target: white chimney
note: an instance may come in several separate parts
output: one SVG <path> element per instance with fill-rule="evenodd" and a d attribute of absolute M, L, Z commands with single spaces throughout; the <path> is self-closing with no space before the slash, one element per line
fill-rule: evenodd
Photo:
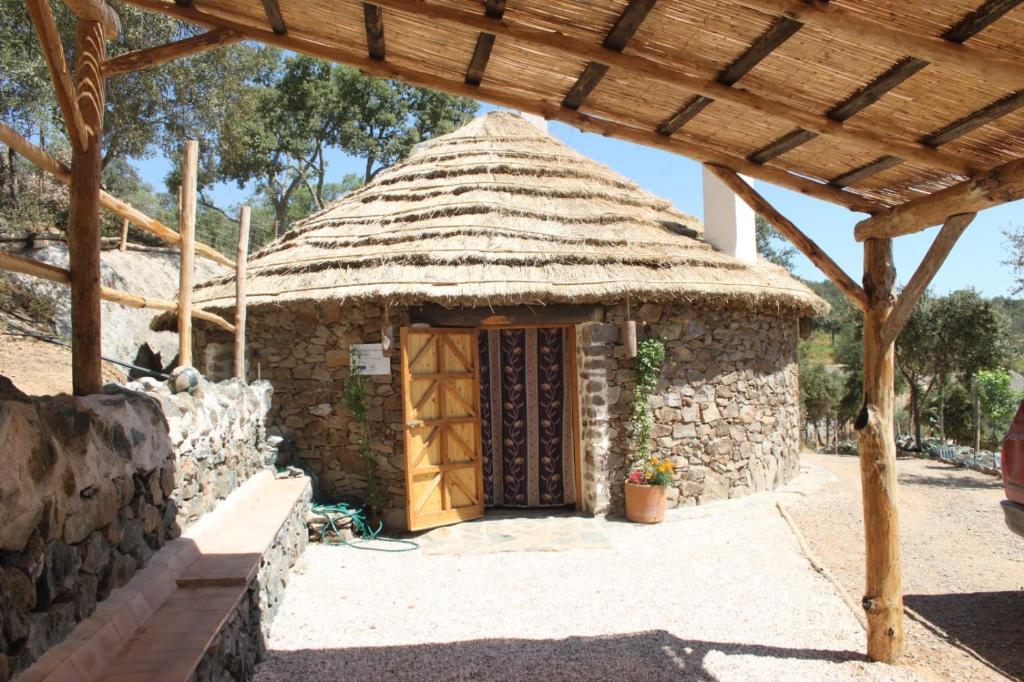
<path fill-rule="evenodd" d="M 525 120 L 532 124 L 540 130 L 544 132 L 548 132 L 548 125 L 547 120 L 540 116 L 535 114 L 520 111 L 520 116 Z"/>
<path fill-rule="evenodd" d="M 756 263 L 757 258 L 756 243 L 755 212 L 750 207 L 716 176 L 704 166 L 703 171 L 703 196 L 705 239 L 714 249 L 748 263 Z M 743 177 L 744 181 L 751 182 L 749 178 Z"/>

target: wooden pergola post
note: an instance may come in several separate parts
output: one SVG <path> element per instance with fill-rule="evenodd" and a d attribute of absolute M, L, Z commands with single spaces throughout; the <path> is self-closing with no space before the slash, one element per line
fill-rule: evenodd
<path fill-rule="evenodd" d="M 250 224 L 251 210 L 249 206 L 242 206 L 241 210 L 236 258 L 236 303 L 235 326 L 234 361 L 234 372 L 236 377 L 246 380 L 246 358 L 245 354 L 246 340 L 246 282 L 247 258 Z"/>
<path fill-rule="evenodd" d="M 127 218 L 124 218 L 122 224 L 119 243 L 119 250 L 125 253 L 127 244 L 128 233 L 130 222 Z"/>
<path fill-rule="evenodd" d="M 864 313 L 863 406 L 856 423 L 860 456 L 866 551 L 866 584 L 862 604 L 866 614 L 868 629 L 868 657 L 875 661 L 894 662 L 904 650 L 903 609 L 898 514 L 896 502 L 896 452 L 894 436 L 894 345 L 892 340 L 883 343 L 883 330 L 895 304 L 895 270 L 893 262 L 891 238 L 867 239 L 864 248 L 864 287 L 869 306 Z"/>
<path fill-rule="evenodd" d="M 71 283 L 72 381 L 73 393 L 80 396 L 98 393 L 102 385 L 101 344 L 100 222 L 99 203 L 105 87 L 100 67 L 105 57 L 106 38 L 100 22 L 80 20 L 76 24 L 76 56 L 77 104 L 83 123 L 90 130 L 87 146 L 74 145 L 72 149 L 69 224 L 68 235 Z"/>
<path fill-rule="evenodd" d="M 178 312 L 179 355 L 178 366 L 191 366 L 193 362 L 192 351 L 192 286 L 195 244 L 194 240 L 197 192 L 198 141 L 190 140 L 185 143 L 183 154 L 181 172 L 181 184 L 179 189 L 180 223 L 180 266 Z"/>

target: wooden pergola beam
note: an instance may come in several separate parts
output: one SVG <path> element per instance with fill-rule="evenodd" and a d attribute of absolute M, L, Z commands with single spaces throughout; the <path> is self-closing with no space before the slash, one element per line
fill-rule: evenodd
<path fill-rule="evenodd" d="M 737 4 L 776 16 L 784 16 L 837 35 L 841 35 L 867 45 L 898 50 L 929 62 L 971 72 L 981 79 L 997 82 L 1016 89 L 1024 86 L 1024 69 L 1019 62 L 1007 59 L 936 36 L 923 35 L 893 27 L 884 16 L 874 19 L 832 3 L 816 2 L 810 3 L 803 0 L 736 0 Z"/>
<path fill-rule="evenodd" d="M 106 60 L 102 66 L 103 76 L 108 77 L 149 68 L 181 58 L 240 42 L 243 38 L 239 34 L 223 29 L 216 29 L 199 35 L 163 45 L 132 51 Z"/>
<path fill-rule="evenodd" d="M 800 109 L 784 102 L 764 97 L 745 90 L 723 85 L 716 81 L 684 74 L 674 68 L 638 55 L 614 50 L 556 32 L 539 30 L 446 6 L 401 0 L 375 0 L 378 5 L 424 19 L 449 23 L 461 27 L 488 32 L 524 43 L 538 45 L 611 67 L 619 67 L 672 86 L 680 87 L 716 100 L 726 101 L 751 110 L 783 119 L 809 130 L 882 154 L 898 155 L 906 159 L 968 175 L 980 170 L 974 161 L 915 142 L 901 140 L 895 131 L 880 130 L 878 126 L 867 128 L 840 123 L 827 117 Z"/>
<path fill-rule="evenodd" d="M 383 16 L 383 12 L 379 6 L 369 3 L 363 3 L 365 32 L 369 58 L 382 61 L 386 58 L 385 35 Z"/>
<path fill-rule="evenodd" d="M 71 174 L 69 169 L 45 151 L 34 145 L 8 126 L 0 122 L 0 141 L 13 149 L 19 154 L 66 185 L 71 185 Z M 124 219 L 129 220 L 140 228 L 160 238 L 170 244 L 175 245 L 180 244 L 180 234 L 159 221 L 143 213 L 129 204 L 101 190 L 99 194 L 99 205 Z M 234 262 L 208 245 L 199 243 L 196 247 L 196 252 L 206 258 L 231 268 L 236 267 Z"/>
<path fill-rule="evenodd" d="M 802 28 L 802 24 L 781 16 L 738 57 L 718 74 L 716 80 L 723 85 L 732 86 L 764 59 Z M 663 135 L 672 135 L 714 101 L 710 98 L 700 95 L 691 100 L 681 109 L 658 128 Z"/>
<path fill-rule="evenodd" d="M 938 146 L 951 141 L 1011 113 L 1024 106 L 1024 90 L 1018 92 L 1005 97 L 946 126 L 925 138 L 922 143 L 932 146 Z"/>
<path fill-rule="evenodd" d="M 42 262 L 24 258 L 0 251 L 0 269 L 36 277 L 64 285 L 70 285 L 71 275 L 68 270 Z M 100 290 L 102 299 L 115 303 L 131 307 L 171 311 L 177 310 L 177 305 L 175 301 L 141 295 L 103 286 Z M 210 322 L 227 331 L 234 332 L 236 327 L 220 316 L 208 311 L 192 307 L 192 318 Z"/>
<path fill-rule="evenodd" d="M 874 213 L 885 210 L 884 205 L 867 198 L 775 168 L 755 164 L 739 156 L 720 151 L 678 136 L 669 137 L 641 128 L 583 114 L 543 100 L 509 93 L 506 89 L 469 85 L 392 63 L 372 60 L 357 52 L 328 47 L 322 43 L 272 32 L 159 0 L 124 0 L 130 4 L 205 26 L 227 28 L 238 32 L 250 39 L 297 52 L 353 66 L 371 76 L 400 80 L 415 86 L 431 88 L 537 114 L 551 120 L 557 120 L 583 130 L 673 152 L 702 162 L 723 166 L 793 191 L 846 207 L 855 211 Z"/>
<path fill-rule="evenodd" d="M 867 298 L 865 292 L 831 257 L 803 232 L 784 216 L 766 199 L 737 174 L 732 170 L 706 163 L 709 170 L 725 184 L 757 213 L 764 218 L 819 269 L 861 310 L 867 310 Z"/>
<path fill-rule="evenodd" d="M 78 104 L 75 90 L 65 57 L 64 49 L 52 10 L 48 0 L 26 0 L 26 5 L 39 40 L 43 55 L 48 67 L 58 103 L 62 113 L 68 133 L 68 137 L 76 149 L 83 151 L 88 148 L 91 131 L 83 119 Z"/>
<path fill-rule="evenodd" d="M 946 221 L 908 283 L 901 293 L 882 329 L 881 341 L 884 346 L 894 343 L 921 296 L 927 288 L 959 238 L 974 219 L 975 212 L 952 216 Z"/>
<path fill-rule="evenodd" d="M 282 35 L 287 33 L 287 27 L 285 23 L 279 6 L 277 0 L 261 0 L 269 23 L 274 33 Z"/>
<path fill-rule="evenodd" d="M 605 48 L 621 52 L 626 46 L 649 13 L 657 0 L 630 0 L 629 4 L 620 15 L 602 43 Z M 563 100 L 563 105 L 572 109 L 578 109 L 607 73 L 609 66 L 596 62 L 590 62 Z"/>
<path fill-rule="evenodd" d="M 184 146 L 180 170 L 182 197 L 179 212 L 180 245 L 179 286 L 177 323 L 179 339 L 179 366 L 191 366 L 193 362 L 192 345 L 192 303 L 195 243 L 194 238 L 197 202 L 198 162 L 199 143 L 194 140 L 188 140 Z"/>
<path fill-rule="evenodd" d="M 466 85 L 477 86 L 482 82 L 486 68 L 495 40 L 495 35 L 481 31 L 478 37 L 471 60 L 466 72 L 465 81 Z M 485 0 L 485 13 L 489 16 L 500 19 L 503 15 L 505 8 L 505 0 Z"/>
<path fill-rule="evenodd" d="M 114 10 L 103 0 L 64 0 L 64 4 L 69 7 L 79 20 L 100 23 L 106 38 L 112 40 L 118 37 L 121 31 L 120 19 Z"/>
<path fill-rule="evenodd" d="M 894 156 L 883 156 L 869 163 L 844 173 L 831 180 L 829 184 L 836 187 L 848 187 L 856 184 L 870 177 L 902 163 L 904 159 Z"/>
<path fill-rule="evenodd" d="M 1021 4 L 1022 0 L 987 0 L 982 5 L 970 12 L 955 25 L 946 31 L 942 36 L 946 40 L 958 43 L 964 42 L 1003 16 L 1008 12 Z"/>
<path fill-rule="evenodd" d="M 866 239 L 893 237 L 918 232 L 928 227 L 942 223 L 951 215 L 976 212 L 1024 197 L 1024 159 L 1018 159 L 990 170 L 976 177 L 923 197 L 902 204 L 859 222 L 855 228 L 854 235 L 858 242 Z"/>

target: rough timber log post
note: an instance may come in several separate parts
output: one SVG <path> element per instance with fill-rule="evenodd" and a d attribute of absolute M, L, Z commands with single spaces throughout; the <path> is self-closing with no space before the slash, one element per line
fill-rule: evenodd
<path fill-rule="evenodd" d="M 179 190 L 180 222 L 180 269 L 178 306 L 179 366 L 192 366 L 192 285 L 195 247 L 194 238 L 197 196 L 198 141 L 191 140 L 185 143 L 181 171 L 181 182 Z"/>
<path fill-rule="evenodd" d="M 863 602 L 868 624 L 868 656 L 874 661 L 893 662 L 902 654 L 904 645 L 903 612 L 896 492 L 896 455 L 893 428 L 894 394 L 894 346 L 891 341 L 883 347 L 882 331 L 894 305 L 895 268 L 893 264 L 891 239 L 867 239 L 864 249 L 864 287 L 868 300 L 868 309 L 864 312 L 863 407 L 856 423 L 860 455 L 866 552 L 866 584 Z"/>
<path fill-rule="evenodd" d="M 72 369 L 72 385 L 75 396 L 99 393 L 102 385 L 101 346 L 100 223 L 99 204 L 105 88 L 100 67 L 105 58 L 106 39 L 100 22 L 79 20 L 76 27 L 76 59 L 77 101 L 83 122 L 91 131 L 87 148 L 83 149 L 74 146 L 72 152 L 69 224 L 69 250 L 71 281 Z"/>
<path fill-rule="evenodd" d="M 235 376 L 246 381 L 246 360 L 245 353 L 246 335 L 245 331 L 246 319 L 246 281 L 247 259 L 251 210 L 249 206 L 241 206 L 240 219 L 236 258 L 236 300 L 234 356 Z"/>

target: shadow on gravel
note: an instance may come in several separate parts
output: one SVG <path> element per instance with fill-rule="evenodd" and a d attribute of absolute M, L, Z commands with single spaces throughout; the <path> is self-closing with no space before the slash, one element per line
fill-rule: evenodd
<path fill-rule="evenodd" d="M 976 476 L 957 475 L 965 471 L 950 467 L 940 466 L 929 466 L 928 469 L 940 472 L 935 475 L 900 474 L 898 480 L 900 484 L 962 489 L 990 489 L 994 490 L 1002 488 L 1002 481 L 996 477 L 990 477 L 989 481 Z"/>
<path fill-rule="evenodd" d="M 1024 681 L 1024 591 L 999 591 L 1001 592 L 924 595 L 905 595 L 905 605 L 918 613 L 930 623 L 944 632 L 954 645 L 965 647 L 976 653 L 983 661 L 1012 678 Z"/>
<path fill-rule="evenodd" d="M 717 679 L 705 666 L 705 658 L 713 652 L 728 656 L 746 656 L 784 660 L 832 661 L 838 663 L 867 660 L 862 654 L 850 651 L 776 647 L 752 644 L 682 640 L 665 631 L 657 631 L 594 637 L 572 637 L 560 640 L 486 639 L 457 642 L 387 647 L 360 647 L 326 650 L 269 651 L 267 660 L 258 667 L 256 680 L 407 680 L 636 680 L 646 682 L 689 680 L 712 681 Z M 757 662 L 743 665 L 756 675 Z"/>

